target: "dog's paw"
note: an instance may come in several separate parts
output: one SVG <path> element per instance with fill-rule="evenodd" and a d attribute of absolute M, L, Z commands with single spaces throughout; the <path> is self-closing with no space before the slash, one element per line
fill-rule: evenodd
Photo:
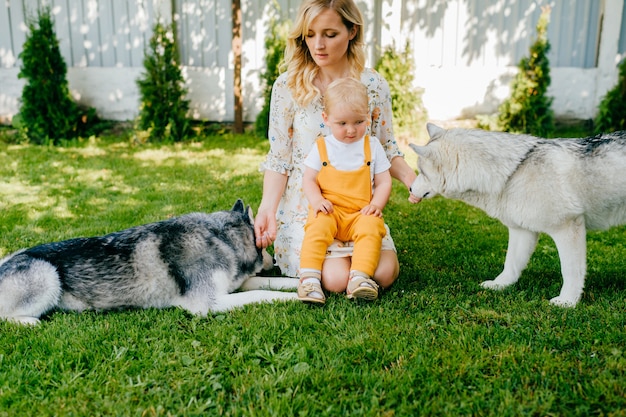
<path fill-rule="evenodd" d="M 551 304 L 559 307 L 568 308 L 574 308 L 576 305 L 578 300 L 573 300 L 563 297 L 559 296 L 551 299 L 550 302 Z"/>
<path fill-rule="evenodd" d="M 296 291 L 298 286 L 299 281 L 297 278 L 279 277 L 268 277 L 254 276 L 246 280 L 239 289 L 241 291 L 264 290 Z"/>
<path fill-rule="evenodd" d="M 28 326 L 34 326 L 38 325 L 40 322 L 39 318 L 28 316 L 14 316 L 16 317 L 11 317 L 7 319 L 9 321 L 18 324 Z"/>
<path fill-rule="evenodd" d="M 488 289 L 495 290 L 502 290 L 508 287 L 510 285 L 505 285 L 496 281 L 497 280 L 490 280 L 480 283 L 481 287 Z"/>

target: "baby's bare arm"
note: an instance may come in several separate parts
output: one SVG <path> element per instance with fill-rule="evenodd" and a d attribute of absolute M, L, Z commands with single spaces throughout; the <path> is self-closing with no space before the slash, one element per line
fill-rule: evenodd
<path fill-rule="evenodd" d="M 322 212 L 326 214 L 329 214 L 333 212 L 333 206 L 331 202 L 324 198 L 322 194 L 316 179 L 318 171 L 306 166 L 303 175 L 303 191 L 308 201 L 315 213 Z"/>
<path fill-rule="evenodd" d="M 361 211 L 362 214 L 367 215 L 373 215 L 381 217 L 383 210 L 389 199 L 392 187 L 392 178 L 388 170 L 374 175 L 374 191 L 372 199 L 369 205 L 364 207 Z"/>

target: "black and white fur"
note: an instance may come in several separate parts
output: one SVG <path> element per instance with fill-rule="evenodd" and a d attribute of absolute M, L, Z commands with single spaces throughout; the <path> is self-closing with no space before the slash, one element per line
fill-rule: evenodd
<path fill-rule="evenodd" d="M 233 293 L 250 277 L 272 264 L 271 256 L 255 246 L 252 211 L 239 199 L 231 210 L 212 213 L 195 213 L 132 228 L 99 237 L 77 238 L 59 242 L 43 244 L 11 254 L 0 261 L 0 318 L 27 324 L 37 324 L 41 315 L 55 308 L 74 311 L 115 309 L 128 307 L 159 308 L 178 306 L 194 314 L 204 316 L 211 312 L 223 311 L 250 303 L 279 300 L 298 299 L 294 292 L 258 290 L 258 286 L 267 285 L 269 280 L 257 278 L 256 284 L 248 285 L 249 291 Z"/>
<path fill-rule="evenodd" d="M 484 288 L 503 289 L 517 282 L 536 246 L 540 232 L 548 234 L 555 242 L 560 256 L 563 285 L 559 295 L 551 299 L 551 303 L 560 306 L 575 306 L 582 296 L 586 271 L 586 230 L 603 229 L 626 223 L 626 131 L 579 139 L 542 139 L 531 136 L 485 131 L 477 129 L 444 129 L 429 123 L 427 128 L 431 139 L 426 146 L 409 145 L 418 155 L 418 176 L 410 189 L 417 198 L 430 198 L 438 194 L 448 198 L 460 200 L 484 210 L 488 215 L 501 221 L 509 230 L 509 241 L 503 272 L 493 280 L 482 282 Z"/>

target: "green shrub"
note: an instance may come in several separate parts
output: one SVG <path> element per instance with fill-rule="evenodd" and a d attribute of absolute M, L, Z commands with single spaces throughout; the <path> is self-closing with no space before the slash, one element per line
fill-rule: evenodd
<path fill-rule="evenodd" d="M 19 56 L 23 64 L 17 77 L 27 80 L 22 91 L 20 113 L 13 119 L 13 124 L 25 138 L 36 144 L 58 144 L 63 140 L 71 140 L 83 134 L 90 134 L 90 129 L 98 119 L 93 108 L 83 109 L 76 104 L 71 97 L 66 77 L 67 69 L 66 63 L 61 55 L 50 9 L 46 7 L 38 10 L 37 18 L 28 20 L 29 31 L 22 51 Z"/>
<path fill-rule="evenodd" d="M 261 80 L 264 86 L 263 95 L 264 103 L 263 107 L 255 119 L 255 124 L 254 129 L 256 135 L 262 138 L 267 138 L 269 123 L 269 116 L 272 87 L 280 72 L 279 67 L 284 55 L 288 30 L 291 25 L 291 21 L 280 21 L 279 10 L 279 5 L 274 6 L 274 12 L 268 23 L 269 30 L 265 42 L 265 53 L 266 68 L 261 74 Z"/>
<path fill-rule="evenodd" d="M 542 12 L 536 28 L 537 37 L 530 49 L 530 55 L 521 59 L 518 65 L 519 70 L 511 84 L 511 93 L 509 98 L 503 102 L 499 108 L 498 122 L 499 130 L 517 133 L 526 133 L 545 137 L 554 130 L 554 117 L 551 109 L 552 99 L 546 95 L 551 81 L 548 54 L 550 45 L 547 35 L 550 13 L 550 9 L 546 7 Z"/>
<path fill-rule="evenodd" d="M 137 82 L 141 98 L 141 104 L 138 122 L 138 129 L 148 132 L 148 141 L 171 141 L 176 142 L 181 141 L 191 135 L 192 131 L 190 121 L 187 116 L 189 108 L 189 100 L 185 99 L 187 92 L 179 63 L 178 52 L 175 42 L 172 26 L 158 22 L 154 27 L 150 42 L 149 50 L 145 52 L 144 64 L 145 72 Z"/>
<path fill-rule="evenodd" d="M 387 47 L 378 61 L 375 68 L 387 81 L 389 85 L 392 101 L 392 106 L 394 121 L 394 127 L 399 138 L 404 135 L 415 136 L 417 131 L 423 126 L 427 119 L 427 112 L 423 104 L 422 99 L 423 91 L 413 87 L 414 75 L 414 68 L 412 54 L 408 40 L 403 51 L 397 51 L 395 45 Z"/>
<path fill-rule="evenodd" d="M 601 101 L 598 108 L 598 113 L 594 122 L 594 129 L 596 133 L 600 133 L 621 130 L 626 130 L 626 59 L 619 64 L 619 76 L 617 85 L 607 92 Z"/>

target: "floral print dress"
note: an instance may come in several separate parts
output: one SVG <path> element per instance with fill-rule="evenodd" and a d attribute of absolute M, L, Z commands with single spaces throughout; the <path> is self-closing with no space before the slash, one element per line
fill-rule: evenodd
<path fill-rule="evenodd" d="M 271 170 L 288 176 L 286 188 L 279 204 L 277 215 L 277 235 L 274 244 L 274 251 L 277 264 L 284 275 L 294 277 L 298 276 L 300 252 L 308 210 L 308 204 L 302 188 L 303 161 L 318 137 L 330 134 L 330 129 L 324 123 L 322 116 L 322 100 L 319 96 L 305 108 L 297 106 L 287 85 L 287 74 L 283 72 L 273 84 L 269 122 L 269 132 L 270 150 L 265 161 L 261 165 L 261 170 Z M 367 86 L 372 123 L 367 133 L 379 139 L 389 160 L 402 155 L 393 135 L 391 100 L 389 87 L 385 79 L 373 69 L 365 69 L 361 75 L 361 81 Z M 333 247 L 339 253 L 334 256 L 351 256 L 350 244 L 335 243 L 329 250 L 331 257 Z M 383 249 L 396 249 L 388 232 L 383 242 Z"/>

